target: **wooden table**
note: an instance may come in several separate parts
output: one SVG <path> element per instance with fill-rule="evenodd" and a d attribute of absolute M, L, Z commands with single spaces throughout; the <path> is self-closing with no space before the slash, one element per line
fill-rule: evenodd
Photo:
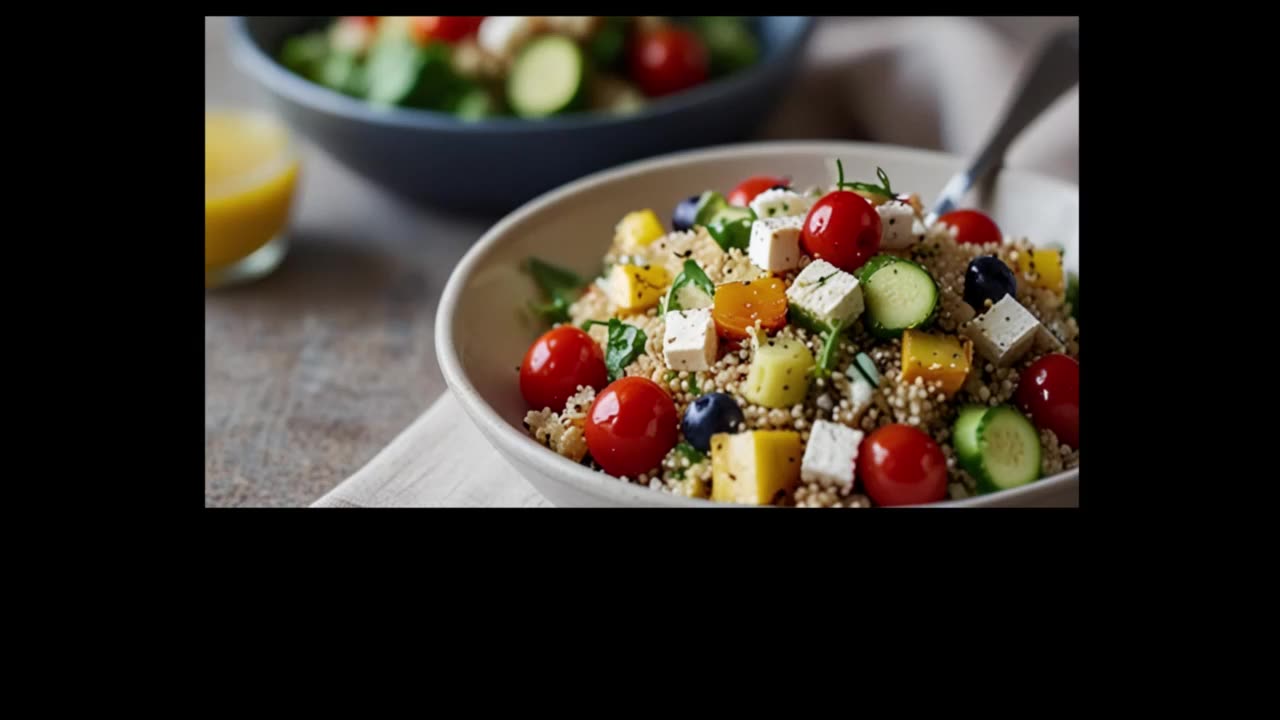
<path fill-rule="evenodd" d="M 281 268 L 263 281 L 206 295 L 206 505 L 298 506 L 310 503 L 359 468 L 417 416 L 446 388 L 436 363 L 432 339 L 437 302 L 448 275 L 466 249 L 496 218 L 457 218 L 400 203 L 338 165 L 315 148 L 303 146 L 303 178 L 291 233 L 292 247 Z M 208 106 L 266 106 L 267 97 L 229 63 L 226 48 L 227 20 L 213 17 L 206 21 L 206 94 Z"/>

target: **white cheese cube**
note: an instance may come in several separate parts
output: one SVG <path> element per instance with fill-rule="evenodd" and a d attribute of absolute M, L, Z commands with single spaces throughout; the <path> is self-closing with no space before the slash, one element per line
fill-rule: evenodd
<path fill-rule="evenodd" d="M 782 217 L 796 215 L 806 215 L 815 199 L 805 197 L 791 190 L 774 188 L 760 193 L 748 204 L 758 218 Z"/>
<path fill-rule="evenodd" d="M 859 447 L 865 433 L 843 425 L 823 420 L 817 420 L 813 424 L 802 461 L 801 470 L 802 480 L 830 487 L 851 488 L 854 482 L 855 470 Z"/>
<path fill-rule="evenodd" d="M 837 328 L 848 327 L 864 311 L 864 301 L 858 279 L 851 274 L 843 271 L 826 261 L 819 259 L 810 263 L 796 278 L 786 292 L 789 304 L 804 313 L 816 325 Z"/>
<path fill-rule="evenodd" d="M 673 370 L 700 371 L 709 369 L 716 359 L 718 347 L 718 340 L 710 307 L 669 312 L 664 315 L 665 324 L 663 352 L 667 367 Z"/>
<path fill-rule="evenodd" d="M 524 42 L 534 35 L 543 23 L 540 18 L 525 16 L 488 16 L 481 23 L 477 31 L 477 43 L 486 51 L 501 58 L 510 59 Z"/>
<path fill-rule="evenodd" d="M 895 201 L 891 201 L 878 206 L 876 210 L 880 217 L 882 230 L 881 249 L 899 250 L 908 248 L 918 240 L 923 233 L 916 234 L 914 210 L 909 204 Z"/>
<path fill-rule="evenodd" d="M 964 333 L 973 340 L 976 348 L 982 356 L 999 367 L 1007 367 L 1022 357 L 1033 345 L 1041 325 L 1037 318 L 1011 295 L 1007 294 L 984 313 L 974 319 L 963 328 Z"/>
<path fill-rule="evenodd" d="M 796 216 L 777 218 L 763 218 L 755 220 L 752 224 L 748 252 L 748 256 L 751 262 L 758 267 L 772 273 L 781 273 L 798 267 L 800 256 L 799 239 L 803 218 Z"/>
<path fill-rule="evenodd" d="M 851 367 L 847 373 L 850 379 L 849 388 L 849 398 L 855 421 L 859 421 L 861 417 L 871 406 L 874 392 L 874 388 L 866 378 L 859 372 Z"/>

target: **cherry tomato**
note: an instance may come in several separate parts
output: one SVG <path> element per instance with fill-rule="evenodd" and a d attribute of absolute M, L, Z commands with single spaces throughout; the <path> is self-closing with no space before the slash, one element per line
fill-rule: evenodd
<path fill-rule="evenodd" d="M 628 376 L 620 379 L 604 388 L 596 398 L 586 418 L 584 433 L 590 455 L 610 475 L 635 477 L 657 467 L 678 440 L 678 415 L 673 401 L 669 394 L 653 381 L 639 376 Z"/>
<path fill-rule="evenodd" d="M 788 187 L 790 183 L 788 179 L 766 176 L 753 176 L 740 183 L 730 194 L 727 199 L 730 205 L 741 206 L 745 207 L 760 193 L 775 187 Z"/>
<path fill-rule="evenodd" d="M 1030 415 L 1037 428 L 1052 430 L 1059 440 L 1074 449 L 1079 449 L 1079 365 L 1076 360 L 1064 354 L 1055 353 L 1043 356 L 1022 373 L 1015 395 L 1016 403 Z"/>
<path fill-rule="evenodd" d="M 762 329 L 768 332 L 780 330 L 787 322 L 788 303 L 785 284 L 780 278 L 764 277 L 755 280 L 728 283 L 717 286 L 713 301 L 712 315 L 719 335 L 729 339 L 740 340 L 750 338 L 750 332 L 756 320 L 760 320 Z"/>
<path fill-rule="evenodd" d="M 345 16 L 343 20 L 347 20 L 359 23 L 371 29 L 377 25 L 379 20 L 379 16 Z"/>
<path fill-rule="evenodd" d="M 638 34 L 631 45 L 629 55 L 629 66 L 631 78 L 645 94 L 652 97 L 670 94 L 702 83 L 708 78 L 709 56 L 706 48 L 697 35 L 690 31 L 676 27 L 664 27 Z"/>
<path fill-rule="evenodd" d="M 980 244 L 999 243 L 1003 242 L 1003 236 L 999 228 L 990 217 L 976 210 L 958 210 L 943 215 L 939 218 L 940 222 L 953 226 L 957 229 L 956 242 L 960 244 Z"/>
<path fill-rule="evenodd" d="M 542 335 L 529 348 L 520 367 L 520 390 L 527 403 L 534 409 L 551 408 L 553 412 L 560 412 L 579 385 L 588 385 L 598 390 L 607 383 L 607 373 L 602 349 L 588 333 L 576 327 L 565 325 L 553 329 Z"/>
<path fill-rule="evenodd" d="M 411 28 L 414 36 L 417 41 L 424 44 L 433 40 L 438 40 L 450 43 L 456 42 L 476 33 L 484 17 L 480 16 L 473 17 L 453 16 L 414 16 L 411 21 Z"/>
<path fill-rule="evenodd" d="M 881 222 L 879 214 L 868 200 L 852 192 L 840 190 L 827 194 L 815 203 L 805 218 L 801 233 L 801 243 L 805 252 L 813 257 L 824 259 L 842 270 L 853 272 L 879 251 L 881 239 Z"/>
<path fill-rule="evenodd" d="M 861 444 L 856 462 L 858 474 L 868 495 L 878 505 L 884 506 L 924 504 L 941 500 L 946 496 L 947 482 L 947 470 L 945 458 L 937 443 L 927 434 L 915 427 L 903 424 L 893 424 L 876 429 Z"/>

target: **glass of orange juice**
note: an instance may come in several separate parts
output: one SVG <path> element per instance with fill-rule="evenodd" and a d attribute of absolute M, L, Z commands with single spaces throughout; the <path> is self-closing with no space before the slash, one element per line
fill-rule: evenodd
<path fill-rule="evenodd" d="M 265 276 L 276 268 L 287 253 L 288 243 L 286 232 L 295 193 L 299 169 L 297 153 L 288 131 L 283 124 L 266 114 L 239 110 L 206 110 L 205 242 L 206 260 L 206 290 Z"/>

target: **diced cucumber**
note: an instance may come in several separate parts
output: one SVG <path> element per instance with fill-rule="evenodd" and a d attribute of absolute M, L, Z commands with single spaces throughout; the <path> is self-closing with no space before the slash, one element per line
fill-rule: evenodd
<path fill-rule="evenodd" d="M 967 405 L 962 407 L 953 426 L 952 440 L 958 461 L 966 470 L 976 466 L 978 458 L 978 449 L 976 433 L 978 425 L 982 418 L 989 409 L 986 405 Z"/>
<path fill-rule="evenodd" d="M 923 267 L 912 261 L 889 255 L 879 255 L 867 263 L 861 278 L 866 309 L 866 328 L 875 336 L 884 339 L 898 338 L 906 329 L 927 327 L 934 320 L 938 305 L 938 291 L 935 281 Z"/>
<path fill-rule="evenodd" d="M 582 97 L 586 74 L 586 64 L 582 50 L 574 41 L 562 35 L 545 35 L 528 43 L 516 58 L 507 82 L 508 102 L 517 115 L 528 118 L 546 117 L 573 109 Z"/>
<path fill-rule="evenodd" d="M 854 364 L 857 368 L 867 379 L 873 387 L 878 387 L 881 380 L 881 376 L 873 360 L 864 352 L 860 352 L 855 355 Z"/>
<path fill-rule="evenodd" d="M 713 191 L 706 191 L 702 195 L 697 206 L 695 216 L 695 224 L 704 226 L 708 225 L 713 217 L 724 208 L 728 206 L 727 200 L 720 193 Z"/>
<path fill-rule="evenodd" d="M 953 442 L 957 457 L 962 467 L 975 477 L 980 492 L 987 493 L 1010 489 L 1031 483 L 1039 479 L 1041 472 L 1041 449 L 1039 435 L 1031 422 L 1011 406 L 1002 405 L 988 409 L 978 406 L 968 406 L 961 410 L 954 427 Z"/>
<path fill-rule="evenodd" d="M 387 105 L 408 105 L 420 94 L 427 58 L 419 47 L 409 39 L 388 39 L 376 43 L 370 51 L 367 70 L 369 83 L 368 100 L 376 104 Z"/>
<path fill-rule="evenodd" d="M 719 219 L 706 226 L 708 232 L 716 243 L 726 252 L 733 248 L 737 248 L 745 253 L 748 249 L 750 241 L 751 228 L 753 221 L 749 216 L 733 220 Z"/>
<path fill-rule="evenodd" d="M 342 93 L 358 97 L 363 97 L 367 90 L 367 78 L 363 68 L 356 54 L 348 52 L 338 52 L 329 55 L 321 64 L 319 72 L 318 82 Z"/>

